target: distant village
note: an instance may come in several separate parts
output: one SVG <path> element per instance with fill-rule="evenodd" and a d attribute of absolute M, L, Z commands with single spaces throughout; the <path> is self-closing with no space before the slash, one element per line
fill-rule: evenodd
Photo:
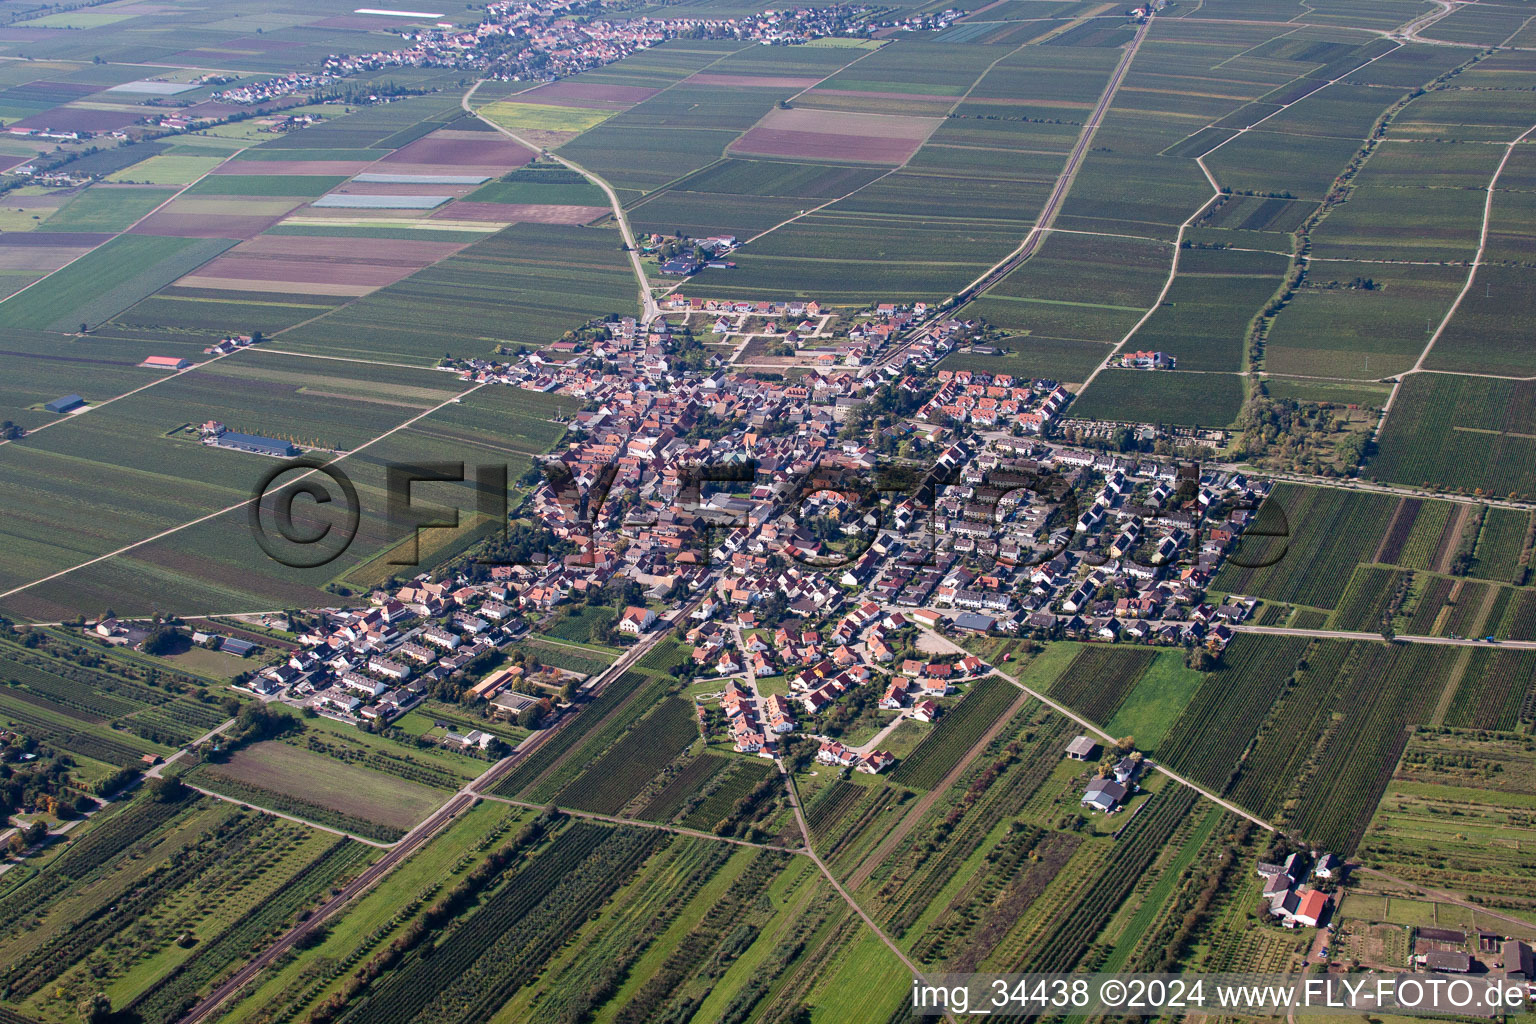
<path fill-rule="evenodd" d="M 601 19 L 605 9 L 621 7 L 617 2 L 593 4 L 590 0 L 505 0 L 487 5 L 481 23 L 466 29 L 449 22 L 399 33 L 408 46 L 362 54 L 332 54 L 316 72 L 297 72 L 239 86 L 216 94 L 218 99 L 239 104 L 260 104 L 300 92 L 328 87 L 351 76 L 395 67 L 443 67 L 477 71 L 486 77 L 511 81 L 556 79 L 607 65 L 667 40 L 680 37 L 751 40 L 767 45 L 794 45 L 831 35 L 867 35 L 871 32 L 945 28 L 964 12 L 954 11 L 869 21 L 873 8 L 861 5 L 782 9 L 733 17 L 644 17 Z"/>

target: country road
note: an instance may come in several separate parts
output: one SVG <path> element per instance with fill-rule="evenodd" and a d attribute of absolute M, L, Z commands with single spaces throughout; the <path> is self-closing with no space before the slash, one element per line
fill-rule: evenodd
<path fill-rule="evenodd" d="M 627 216 L 615 191 L 605 179 L 564 157 L 545 149 L 473 110 L 469 102 L 484 80 L 480 80 L 468 89 L 461 99 L 462 109 L 502 134 L 535 153 L 541 153 L 584 177 L 602 190 L 609 201 L 614 218 L 619 228 L 638 286 L 642 309 L 642 322 L 648 324 L 661 314 L 648 277 L 640 259 L 639 250 Z"/>
<path fill-rule="evenodd" d="M 1113 100 L 1139 48 L 1150 29 L 1153 19 L 1149 16 L 1141 25 L 1122 55 L 1067 159 L 1033 226 L 1017 248 L 959 292 L 954 303 L 936 314 L 928 325 L 915 331 L 904 341 L 876 362 L 876 368 L 890 365 L 916 343 L 928 335 L 940 321 L 952 318 L 956 313 L 1029 259 L 1037 250 L 1052 226 L 1070 190 L 1099 125 Z"/>
<path fill-rule="evenodd" d="M 299 922 L 212 991 L 181 1018 L 180 1024 L 194 1024 L 208 1018 L 218 1007 L 308 933 L 367 891 L 482 797 L 482 791 L 489 789 L 519 762 L 551 741 L 580 713 L 564 715 L 554 726 L 534 733 L 507 757 L 499 760 L 478 777 L 467 783 L 440 807 L 394 844 L 369 843 L 387 849 L 383 856 L 303 921 Z M 671 631 L 660 628 L 628 650 L 597 677 L 592 691 L 595 695 L 621 675 Z M 707 595 L 707 588 L 678 614 L 679 621 Z"/>
<path fill-rule="evenodd" d="M 1380 641 L 1384 639 L 1380 633 L 1373 632 L 1317 629 L 1300 629 L 1281 627 L 1240 624 L 1231 627 L 1235 632 L 1312 638 L 1316 639 L 1371 640 Z M 1416 643 L 1434 645 L 1507 648 L 1521 650 L 1536 650 L 1536 641 L 1524 640 L 1502 640 L 1490 641 L 1479 638 L 1456 638 L 1433 636 L 1400 634 L 1393 637 L 1394 642 Z"/>
<path fill-rule="evenodd" d="M 993 666 L 993 672 L 1019 689 L 1080 726 L 1111 746 L 1117 739 L 1096 724 L 1042 693 L 1028 686 L 1019 679 Z M 1250 821 L 1271 832 L 1279 831 L 1274 825 L 1149 758 L 1144 763 L 1179 784 L 1194 790 L 1202 796 L 1226 810 Z M 953 652 L 970 653 L 964 648 L 938 633 L 925 627 L 919 626 L 921 632 L 939 642 Z"/>

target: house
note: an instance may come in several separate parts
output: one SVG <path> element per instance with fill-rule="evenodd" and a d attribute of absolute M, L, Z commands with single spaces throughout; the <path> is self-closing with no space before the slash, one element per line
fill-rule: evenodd
<path fill-rule="evenodd" d="M 896 758 L 888 752 L 879 750 L 871 750 L 857 766 L 857 770 L 871 774 L 877 774 L 895 763 Z"/>
<path fill-rule="evenodd" d="M 1067 756 L 1075 760 L 1083 761 L 1089 760 L 1097 749 L 1097 744 L 1086 736 L 1078 736 L 1067 745 L 1066 752 Z"/>
<path fill-rule="evenodd" d="M 1082 805 L 1108 813 L 1112 811 L 1129 796 L 1129 791 L 1125 785 L 1111 779 L 1095 778 L 1088 785 L 1080 802 Z"/>
<path fill-rule="evenodd" d="M 368 667 L 369 671 L 385 676 L 398 682 L 408 679 L 412 670 L 407 666 L 385 658 L 376 657 L 369 660 Z"/>
<path fill-rule="evenodd" d="M 945 696 L 953 693 L 955 689 L 946 678 L 926 676 L 919 680 L 919 687 L 925 696 Z"/>
<path fill-rule="evenodd" d="M 1338 858 L 1331 853 L 1324 853 L 1316 862 L 1313 871 L 1315 877 L 1326 879 L 1333 879 L 1342 866 Z"/>
<path fill-rule="evenodd" d="M 816 760 L 823 764 L 844 767 L 852 766 L 859 760 L 858 755 L 839 742 L 835 741 L 824 741 L 820 746 L 816 755 Z"/>
<path fill-rule="evenodd" d="M 180 370 L 188 368 L 192 365 L 189 360 L 179 357 L 157 356 L 149 356 L 138 365 L 146 368 Z"/>
<path fill-rule="evenodd" d="M 921 625 L 930 629 L 936 629 L 944 621 L 941 613 L 927 609 L 917 609 L 910 613 L 910 617 Z"/>
<path fill-rule="evenodd" d="M 384 693 L 389 687 L 386 683 L 366 677 L 351 671 L 342 674 L 341 681 L 346 688 L 372 698 L 377 697 Z"/>
<path fill-rule="evenodd" d="M 70 412 L 85 405 L 84 400 L 78 394 L 71 394 L 46 403 L 44 407 L 48 412 L 61 414 Z"/>
<path fill-rule="evenodd" d="M 934 721 L 938 714 L 938 706 L 931 700 L 923 699 L 913 706 L 912 718 L 926 723 Z"/>
<path fill-rule="evenodd" d="M 620 632 L 633 636 L 640 636 L 650 628 L 657 620 L 656 614 L 648 608 L 632 606 L 626 608 L 620 619 L 617 627 Z"/>

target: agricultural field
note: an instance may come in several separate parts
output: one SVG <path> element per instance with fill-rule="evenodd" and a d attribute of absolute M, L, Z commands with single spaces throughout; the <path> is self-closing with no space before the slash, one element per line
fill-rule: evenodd
<path fill-rule="evenodd" d="M 1245 535 L 1213 584 L 1218 591 L 1321 608 L 1333 608 L 1339 602 L 1357 565 L 1378 561 L 1377 551 L 1390 541 L 1385 534 L 1403 521 L 1397 514 L 1398 502 L 1390 497 L 1279 483 L 1258 511 L 1255 525 Z"/>
<path fill-rule="evenodd" d="M 1068 415 L 1076 419 L 1176 425 L 1194 427 L 1225 427 L 1237 419 L 1244 401 L 1244 381 L 1234 373 L 1194 373 L 1105 369 L 1072 405 Z"/>
<path fill-rule="evenodd" d="M 238 800 L 372 839 L 394 841 L 438 807 L 448 795 L 422 783 L 394 777 L 371 767 L 353 764 L 285 742 L 268 741 L 235 752 L 227 761 L 204 762 L 186 775 L 189 784 Z"/>
<path fill-rule="evenodd" d="M 1493 495 L 1536 495 L 1536 481 L 1530 470 L 1536 443 L 1529 407 L 1536 391 L 1530 382 L 1434 373 L 1415 374 L 1404 380 L 1378 440 L 1378 454 L 1365 465 L 1365 472 L 1374 478 L 1411 485 L 1470 492 L 1478 490 Z"/>
<path fill-rule="evenodd" d="M 108 2 L 0 8 L 0 509 L 0 613 L 30 625 L 0 638 L 3 779 L 63 771 L 69 803 L 25 794 L 13 824 L 55 827 L 18 836 L 0 867 L 0 1023 L 177 1022 L 238 968 L 273 951 L 209 1018 L 248 1024 L 651 1024 L 908 1024 L 911 971 L 1299 970 L 1316 936 L 1262 919 L 1254 870 L 1294 848 L 1327 849 L 1432 894 L 1413 900 L 1362 870 L 1343 895 L 1334 959 L 1402 966 L 1421 927 L 1493 927 L 1536 936 L 1531 854 L 1536 826 L 1536 653 L 1507 643 L 1427 643 L 1426 639 L 1536 640 L 1535 484 L 1536 150 L 1529 137 L 1536 23 L 1516 0 L 1445 6 L 1414 0 L 1207 0 L 1169 4 L 1138 26 L 1120 7 L 1070 0 L 837 8 L 809 45 L 778 45 L 722 20 L 762 12 L 743 0 L 572 9 L 554 30 L 477 31 L 499 8 L 381 10 L 315 0 Z M 928 723 L 874 706 L 901 660 L 955 649 L 896 628 L 896 660 L 776 741 L 773 758 L 736 752 L 691 644 L 671 635 L 542 722 L 502 723 L 458 696 L 453 673 L 419 670 L 427 692 L 400 717 L 360 728 L 313 712 L 268 732 L 189 745 L 255 706 L 240 674 L 285 661 L 295 635 L 255 625 L 280 616 L 325 633 L 323 609 L 377 606 L 420 573 L 506 580 L 523 621 L 492 657 L 592 679 L 625 652 L 609 629 L 631 600 L 661 612 L 713 589 L 731 635 L 797 627 L 844 665 L 832 618 L 874 597 L 861 568 L 818 592 L 737 584 L 766 565 L 754 535 L 704 572 L 674 519 L 639 525 L 680 505 L 671 459 L 768 455 L 780 476 L 821 451 L 929 465 L 956 440 L 990 434 L 916 413 L 945 369 L 1067 383 L 1073 396 L 1042 439 L 1283 476 L 1219 573 L 1167 573 L 1170 623 L 1240 595 L 1261 601 L 1255 618 L 1201 649 L 966 635 L 994 673 L 961 683 Z M 358 491 L 357 535 L 326 565 L 284 568 L 251 535 L 251 495 L 279 461 L 201 441 L 215 425 L 287 441 Z M 264 641 L 250 659 L 194 647 L 157 657 L 107 645 L 79 624 L 111 615 L 182 615 Z M 549 524 L 538 460 L 615 466 L 647 488 L 609 523 Z M 458 525 L 413 532 L 390 514 L 389 468 L 460 463 L 506 469 L 506 494 L 424 480 L 415 502 L 459 510 Z M 823 325 L 793 360 L 790 317 L 749 307 L 707 341 L 668 341 L 656 318 L 708 334 L 715 315 L 667 299 L 819 300 Z M 1146 766 L 1112 814 L 1083 803 L 1083 788 L 1128 755 Z M 816 761 L 825 738 L 894 751 L 895 767 L 875 775 Z M 685 279 L 651 261 L 721 235 L 735 240 Z M 461 753 L 439 745 L 444 732 L 483 729 L 519 749 Z M 1171 373 L 1108 368 L 1111 352 L 1172 354 Z M 907 311 L 948 350 L 869 324 Z M 1027 572 L 983 580 L 1035 611 Z M 1303 485 L 1313 448 L 1337 453 L 1326 481 Z M 584 602 L 581 587 L 613 574 L 625 597 Z M 540 548 L 531 574 L 481 555 Z M 1262 437 L 1271 414 L 1294 413 L 1294 436 Z M 794 693 L 788 661 L 756 688 Z M 1085 733 L 1100 745 L 1091 762 L 1063 755 Z M 336 525 L 318 499 L 293 525 Z M 76 394 L 83 414 L 46 409 Z"/>
<path fill-rule="evenodd" d="M 1359 854 L 1364 863 L 1418 884 L 1469 894 L 1490 909 L 1528 913 L 1533 909 L 1530 888 L 1515 881 L 1531 871 L 1528 836 L 1535 824 L 1536 794 L 1530 785 L 1536 748 L 1529 736 L 1445 728 L 1420 728 L 1411 735 L 1368 828 Z"/>
<path fill-rule="evenodd" d="M 103 991 L 114 1006 L 131 1007 L 139 1020 L 169 1024 L 179 1019 L 184 1003 L 207 989 L 231 965 L 260 950 L 275 928 L 285 928 L 314 909 L 337 886 L 364 868 L 377 852 L 360 843 L 194 794 L 162 804 L 145 793 L 112 805 L 81 827 L 65 851 L 40 868 L 8 872 L 5 879 L 6 959 L 11 968 L 6 1001 L 34 1020 L 72 1021 L 79 1001 Z"/>
<path fill-rule="evenodd" d="M 930 789 L 944 779 L 949 772 L 958 765 L 969 751 L 1009 708 L 1021 699 L 1018 690 L 998 677 L 988 677 L 973 685 L 962 701 L 945 715 L 927 738 L 900 764 L 892 775 L 893 782 L 913 788 Z"/>

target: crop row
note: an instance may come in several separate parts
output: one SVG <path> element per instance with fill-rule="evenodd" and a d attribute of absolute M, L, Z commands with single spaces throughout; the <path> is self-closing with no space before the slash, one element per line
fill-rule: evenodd
<path fill-rule="evenodd" d="M 614 814 L 638 794 L 655 775 L 699 736 L 690 703 L 677 698 L 667 698 L 588 768 L 558 795 L 557 802 L 595 812 Z"/>
<path fill-rule="evenodd" d="M 278 891 L 259 903 L 207 942 L 125 1008 L 144 1024 L 174 1024 L 197 1000 L 200 989 L 234 963 L 245 961 L 270 939 L 275 930 L 289 922 L 349 872 L 369 852 L 362 844 L 340 838 L 297 871 Z"/>
<path fill-rule="evenodd" d="M 1441 610 L 1445 605 L 1455 584 L 1453 579 L 1442 577 L 1435 577 L 1426 582 L 1419 593 L 1415 607 L 1407 624 L 1406 631 L 1409 635 L 1430 635 Z"/>
<path fill-rule="evenodd" d="M 1405 498 L 1401 502 L 1381 546 L 1379 561 L 1390 564 L 1396 564 L 1411 535 L 1418 516 L 1424 505 L 1423 499 L 1413 498 Z"/>
<path fill-rule="evenodd" d="M 617 1024 L 648 1024 L 653 1021 L 689 1019 L 693 1007 L 686 1005 L 680 991 L 693 976 L 711 968 L 724 952 L 728 941 L 755 938 L 756 929 L 749 919 L 761 905 L 763 894 L 775 879 L 787 859 L 785 854 L 764 850 L 758 852 L 734 882 L 707 910 L 699 922 L 682 938 L 660 967 L 634 994 L 616 1015 Z"/>
<path fill-rule="evenodd" d="M 696 795 L 702 792 L 712 779 L 728 765 L 728 759 L 717 754 L 703 753 L 683 766 L 655 796 L 637 812 L 637 817 L 647 820 L 669 822 Z"/>
<path fill-rule="evenodd" d="M 1058 717 L 1053 724 L 998 745 L 995 740 L 986 754 L 953 785 L 923 823 L 925 832 L 913 834 L 890 863 L 876 897 L 882 902 L 880 913 L 898 935 L 905 933 L 921 916 L 934 895 L 957 872 L 1003 820 L 1016 817 L 1058 765 L 1055 752 L 1066 723 Z"/>
<path fill-rule="evenodd" d="M 1223 654 L 1223 665 L 1206 676 L 1188 705 L 1171 728 L 1167 739 L 1159 751 L 1171 766 L 1212 789 L 1225 789 L 1239 759 L 1268 711 L 1282 691 L 1308 643 L 1303 638 L 1238 635 Z"/>
<path fill-rule="evenodd" d="M 1393 595 L 1403 575 L 1400 571 L 1363 565 L 1356 570 L 1339 602 L 1334 618 L 1334 628 L 1342 630 L 1367 631 L 1379 631 Z"/>
<path fill-rule="evenodd" d="M 121 767 L 137 763 L 143 756 L 144 750 L 110 738 L 85 731 L 69 729 L 56 724 L 47 717 L 27 711 L 13 703 L 7 703 L 0 707 L 0 717 L 18 724 L 26 734 L 59 749 Z"/>
<path fill-rule="evenodd" d="M 1372 560 L 1394 508 L 1393 500 L 1381 495 L 1280 484 L 1266 500 L 1257 517 L 1261 530 L 1251 529 L 1238 550 L 1248 564 L 1270 562 L 1258 568 L 1246 568 L 1229 561 L 1214 582 L 1217 590 L 1318 607 L 1335 608 L 1357 564 Z"/>
<path fill-rule="evenodd" d="M 869 788 L 840 780 L 834 780 L 825 787 L 807 811 L 807 825 L 813 837 L 819 838 L 826 828 L 837 824 L 870 792 Z"/>
<path fill-rule="evenodd" d="M 735 814 L 737 807 L 775 770 L 771 764 L 744 761 L 737 764 L 682 822 L 685 827 L 708 830 L 714 828 Z"/>
<path fill-rule="evenodd" d="M 446 768 L 424 762 L 407 754 L 397 754 L 369 747 L 361 747 L 340 743 L 327 742 L 311 733 L 303 736 L 307 747 L 311 750 L 344 763 L 357 764 L 408 781 L 416 782 L 432 788 L 454 790 L 462 784 L 462 778 Z"/>
<path fill-rule="evenodd" d="M 1332 708 L 1335 716 L 1319 747 L 1309 760 L 1308 784 L 1301 786 L 1291 824 L 1310 841 L 1348 857 L 1353 852 L 1394 769 L 1411 724 L 1426 722 L 1440 696 L 1438 687 L 1425 685 L 1425 680 L 1444 680 L 1461 653 L 1457 648 L 1421 645 L 1385 645 L 1367 642 L 1358 661 L 1350 667 L 1347 684 L 1338 688 Z"/>
<path fill-rule="evenodd" d="M 1445 719 L 1445 725 L 1475 729 L 1512 730 L 1518 728 L 1522 705 L 1536 690 L 1536 652 L 1513 650 L 1495 651 L 1483 649 L 1473 652 Z"/>
<path fill-rule="evenodd" d="M 1314 644 L 1298 667 L 1298 680 L 1277 703 L 1239 766 L 1237 776 L 1226 795 L 1236 802 L 1265 816 L 1273 815 L 1296 778 L 1316 739 L 1331 715 L 1333 705 L 1329 699 L 1350 654 L 1358 655 L 1359 649 L 1343 641 L 1321 640 Z"/>
<path fill-rule="evenodd" d="M 1414 521 L 1411 533 L 1403 546 L 1392 559 L 1386 559 L 1408 568 L 1421 569 L 1431 569 L 1435 567 L 1436 558 L 1444 542 L 1446 532 L 1458 519 L 1453 514 L 1457 507 L 1449 502 L 1433 501 L 1425 504 L 1419 511 Z"/>
<path fill-rule="evenodd" d="M 1079 963 L 1096 936 L 1156 859 L 1194 804 L 1195 795 L 1188 787 L 1171 787 L 1151 798 L 1153 804 L 1140 813 L 1110 854 L 1096 883 L 1091 885 L 1081 899 L 1063 905 L 1053 916 L 1054 920 L 1042 943 L 1028 954 L 1023 966 L 1033 972 L 1067 972 Z"/>
<path fill-rule="evenodd" d="M 82 830 L 84 834 L 41 871 L 7 893 L 0 903 L 0 929 L 10 930 L 20 922 L 42 910 L 61 893 L 76 885 L 177 815 L 183 809 L 179 805 L 152 802 L 141 797 L 119 811 L 91 824 Z"/>
<path fill-rule="evenodd" d="M 264 816 L 249 816 L 203 836 L 197 846 L 177 852 L 168 863 L 136 883 L 130 891 L 114 898 L 110 895 L 96 906 L 73 911 L 69 928 L 9 964 L 4 980 L 12 998 L 25 998 L 119 933 L 124 932 L 218 862 L 236 862 L 248 855 L 248 846 L 275 820 Z"/>
<path fill-rule="evenodd" d="M 494 786 L 494 792 L 503 796 L 515 796 L 534 782 L 581 742 L 586 735 L 596 729 L 638 689 L 649 683 L 650 679 L 640 672 L 627 671 L 607 685 L 599 696 L 581 707 L 573 720 L 561 726 L 559 734 L 523 760 Z"/>
<path fill-rule="evenodd" d="M 1069 707 L 1096 723 L 1108 722 L 1125 697 L 1133 688 L 1153 659 L 1153 651 L 1142 647 L 1096 646 L 1086 648 L 1079 653 L 1051 686 L 1051 693 Z"/>
<path fill-rule="evenodd" d="M 603 901 L 624 882 L 665 837 L 650 830 L 609 828 L 577 822 L 490 896 L 483 905 L 425 955 L 411 961 L 354 1008 L 346 1020 L 381 1024 L 488 1020 L 515 990 L 528 981 Z"/>
<path fill-rule="evenodd" d="M 1018 696 L 1018 690 L 997 676 L 990 676 L 976 682 L 957 707 L 950 709 L 940 720 L 933 730 L 892 773 L 892 780 L 902 785 L 926 789 L 938 784 L 961 760 Z"/>

